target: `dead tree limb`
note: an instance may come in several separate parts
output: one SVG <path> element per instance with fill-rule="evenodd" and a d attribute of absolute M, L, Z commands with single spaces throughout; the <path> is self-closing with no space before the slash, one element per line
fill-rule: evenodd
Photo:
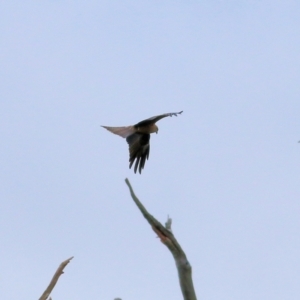
<path fill-rule="evenodd" d="M 192 276 L 192 268 L 188 261 L 186 256 L 184 252 L 171 231 L 171 220 L 169 217 L 165 227 L 150 214 L 136 196 L 134 192 L 128 179 L 126 177 L 125 181 L 130 191 L 131 196 L 137 206 L 154 231 L 158 236 L 163 244 L 168 248 L 174 257 L 178 273 L 180 285 L 184 300 L 197 300 L 193 285 Z"/>
<path fill-rule="evenodd" d="M 47 300 L 49 296 L 56 284 L 60 276 L 64 273 L 63 271 L 67 264 L 71 261 L 73 257 L 70 258 L 62 262 L 55 273 L 48 286 L 42 295 L 39 299 L 40 300 Z"/>

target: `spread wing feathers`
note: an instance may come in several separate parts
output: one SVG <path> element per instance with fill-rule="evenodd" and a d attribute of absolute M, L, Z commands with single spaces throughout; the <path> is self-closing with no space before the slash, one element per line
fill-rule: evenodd
<path fill-rule="evenodd" d="M 180 111 L 180 112 L 173 113 L 169 113 L 163 114 L 149 118 L 138 123 L 134 125 L 134 127 L 138 127 L 145 126 L 156 123 L 158 121 L 163 118 L 168 117 L 177 116 L 177 115 L 182 113 L 184 111 Z"/>
<path fill-rule="evenodd" d="M 150 138 L 150 134 L 146 134 L 136 133 L 127 137 L 126 140 L 128 142 L 129 146 L 129 168 L 131 168 L 135 161 L 134 172 L 135 172 L 135 174 L 138 169 L 140 174 L 141 174 L 141 172 L 144 167 L 146 161 L 149 157 L 150 149 L 150 143 L 149 145 Z"/>
<path fill-rule="evenodd" d="M 133 126 L 121 127 L 117 127 L 101 126 L 111 132 L 124 138 L 126 138 L 136 132 Z"/>

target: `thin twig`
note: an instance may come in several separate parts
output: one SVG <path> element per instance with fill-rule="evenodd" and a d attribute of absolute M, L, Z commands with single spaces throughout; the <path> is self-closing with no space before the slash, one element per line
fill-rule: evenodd
<path fill-rule="evenodd" d="M 175 238 L 171 230 L 171 221 L 170 220 L 166 228 L 150 214 L 139 200 L 135 194 L 128 179 L 126 177 L 125 181 L 130 191 L 131 196 L 133 200 L 145 218 L 151 226 L 154 231 L 159 237 L 161 241 L 170 251 L 175 259 L 176 265 L 178 272 L 180 285 L 184 299 L 185 300 L 197 300 L 193 285 L 192 276 L 192 268 L 188 261 L 186 256 L 183 250 Z"/>
<path fill-rule="evenodd" d="M 47 300 L 49 296 L 56 284 L 61 274 L 62 275 L 64 273 L 63 271 L 66 266 L 73 258 L 74 257 L 70 257 L 70 258 L 62 262 L 55 273 L 48 286 L 42 295 L 39 299 L 40 300 Z"/>

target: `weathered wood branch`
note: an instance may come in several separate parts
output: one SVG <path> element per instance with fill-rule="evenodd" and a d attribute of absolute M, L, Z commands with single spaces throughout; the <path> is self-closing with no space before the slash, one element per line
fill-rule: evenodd
<path fill-rule="evenodd" d="M 163 244 L 169 249 L 173 256 L 177 267 L 180 285 L 184 300 L 197 300 L 193 284 L 192 277 L 192 268 L 190 264 L 187 259 L 186 255 L 171 231 L 171 220 L 169 217 L 165 227 L 150 214 L 136 196 L 134 192 L 128 179 L 126 177 L 125 181 L 130 191 L 131 196 L 133 200 L 139 209 L 154 231 L 158 236 Z"/>
<path fill-rule="evenodd" d="M 73 258 L 73 257 L 70 258 L 62 262 L 55 273 L 48 286 L 42 295 L 39 299 L 40 300 L 47 300 L 49 296 L 56 284 L 60 276 L 64 273 L 63 271 L 66 266 Z"/>

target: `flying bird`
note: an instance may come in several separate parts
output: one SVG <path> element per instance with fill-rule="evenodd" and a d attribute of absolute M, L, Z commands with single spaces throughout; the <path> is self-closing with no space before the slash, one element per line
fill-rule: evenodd
<path fill-rule="evenodd" d="M 135 161 L 134 172 L 138 170 L 140 174 L 145 165 L 145 161 L 149 158 L 150 148 L 150 134 L 155 132 L 158 133 L 158 128 L 155 123 L 161 119 L 167 117 L 177 116 L 177 115 L 182 113 L 184 111 L 173 113 L 169 113 L 158 115 L 142 121 L 134 125 L 129 126 L 117 127 L 101 126 L 104 128 L 113 133 L 125 138 L 129 146 L 129 168 L 131 168 Z"/>

